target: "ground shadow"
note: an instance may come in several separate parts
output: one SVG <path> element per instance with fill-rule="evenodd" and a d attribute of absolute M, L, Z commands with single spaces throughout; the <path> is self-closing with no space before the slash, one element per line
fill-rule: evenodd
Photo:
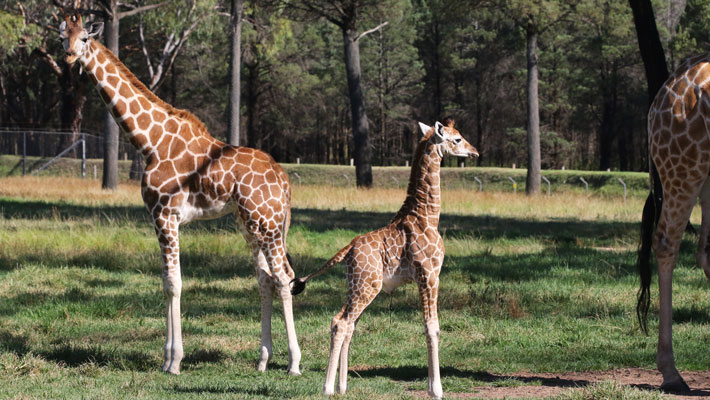
<path fill-rule="evenodd" d="M 488 238 L 551 237 L 560 242 L 573 242 L 580 238 L 588 238 L 601 239 L 638 229 L 638 223 L 606 221 L 581 221 L 574 219 L 563 219 L 552 221 L 531 221 L 523 219 L 488 216 L 467 216 L 442 214 L 439 228 L 443 235 Z M 0 209 L 5 218 L 38 219 L 44 218 L 64 220 L 71 219 L 97 219 L 99 223 L 113 223 L 117 220 L 137 221 L 152 226 L 149 214 L 143 206 L 105 206 L 99 207 L 53 202 L 30 201 L 10 199 L 0 199 Z M 371 212 L 301 208 L 292 208 L 292 226 L 301 226 L 309 231 L 322 232 L 337 229 L 351 230 L 357 232 L 366 232 L 386 225 L 394 215 L 390 212 Z M 199 229 L 212 231 L 225 229 L 237 233 L 237 228 L 233 217 L 227 216 L 215 220 L 199 221 L 183 226 L 181 230 Z"/>

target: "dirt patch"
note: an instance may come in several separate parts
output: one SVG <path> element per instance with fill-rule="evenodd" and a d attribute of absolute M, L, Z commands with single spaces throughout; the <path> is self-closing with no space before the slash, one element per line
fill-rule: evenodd
<path fill-rule="evenodd" d="M 607 371 L 556 373 L 535 373 L 523 372 L 507 374 L 485 374 L 484 380 L 493 383 L 497 382 L 515 380 L 521 382 L 522 386 L 510 387 L 484 386 L 472 387 L 470 392 L 466 393 L 445 392 L 445 396 L 451 398 L 488 398 L 492 399 L 505 398 L 522 398 L 555 396 L 566 390 L 583 388 L 593 383 L 611 380 L 633 387 L 644 390 L 658 390 L 662 381 L 662 375 L 655 370 L 632 368 Z M 691 389 L 691 392 L 683 395 L 669 395 L 668 398 L 677 399 L 695 399 L 710 396 L 710 371 L 680 372 Z M 415 394 L 426 396 L 426 392 L 420 393 Z"/>

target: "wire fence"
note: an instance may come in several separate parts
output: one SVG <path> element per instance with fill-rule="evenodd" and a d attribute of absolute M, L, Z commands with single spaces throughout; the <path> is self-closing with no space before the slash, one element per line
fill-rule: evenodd
<path fill-rule="evenodd" d="M 0 166 L 0 176 L 37 174 L 82 176 L 87 177 L 100 178 L 103 173 L 103 162 L 105 146 L 105 139 L 102 134 L 88 131 L 74 132 L 55 130 L 12 128 L 0 128 L 0 155 L 11 161 Z M 138 178 L 142 172 L 140 155 L 129 142 L 120 138 L 118 143 L 119 159 L 119 174 L 121 179 Z"/>
<path fill-rule="evenodd" d="M 0 176 L 19 175 L 47 175 L 80 176 L 99 180 L 103 175 L 104 136 L 95 132 L 72 132 L 34 129 L 0 128 L 0 156 L 5 159 L 0 165 Z M 648 190 L 648 175 L 624 176 L 587 171 L 543 171 L 546 175 L 542 176 L 543 185 L 541 193 L 549 196 L 553 193 L 572 191 L 623 197 L 625 202 L 629 190 L 637 194 Z M 510 169 L 506 172 L 488 174 L 481 169 L 468 166 L 462 163 L 458 168 L 445 168 L 441 174 L 441 186 L 483 192 L 515 192 L 524 191 L 525 177 L 520 170 Z M 355 188 L 356 182 L 353 166 L 321 166 L 298 164 L 283 164 L 293 185 L 324 185 Z M 129 142 L 120 138 L 119 143 L 119 179 L 141 179 L 144 160 Z M 409 182 L 410 169 L 408 163 L 403 167 L 373 168 L 373 179 L 375 187 L 406 188 Z M 586 177 L 577 174 L 587 173 Z"/>

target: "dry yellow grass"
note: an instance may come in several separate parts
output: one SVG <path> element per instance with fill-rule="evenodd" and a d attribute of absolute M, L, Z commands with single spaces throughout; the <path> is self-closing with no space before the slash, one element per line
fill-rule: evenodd
<path fill-rule="evenodd" d="M 460 189 L 444 189 L 442 195 L 442 211 L 449 214 L 472 215 L 493 215 L 538 220 L 552 220 L 557 219 L 639 221 L 644 199 L 630 197 L 625 204 L 621 198 L 600 197 L 569 193 L 528 197 L 521 193 L 515 194 L 508 192 L 482 192 Z M 33 177 L 0 177 L 0 196 L 55 202 L 66 202 L 90 205 L 142 205 L 139 183 L 130 182 L 121 183 L 116 191 L 103 191 L 98 180 L 58 177 Z M 338 210 L 394 212 L 400 207 L 406 195 L 405 189 L 380 188 L 365 190 L 325 185 L 294 185 L 292 207 L 297 208 L 308 208 Z M 700 223 L 700 214 L 697 207 L 691 220 L 695 223 Z"/>
<path fill-rule="evenodd" d="M 140 193 L 140 187 L 138 183 L 121 183 L 115 191 L 101 190 L 101 182 L 97 180 L 65 177 L 48 177 L 26 176 L 24 177 L 10 177 L 0 178 L 0 196 L 37 200 L 51 202 L 67 202 L 86 205 L 96 205 L 100 204 L 111 205 L 143 205 Z"/>

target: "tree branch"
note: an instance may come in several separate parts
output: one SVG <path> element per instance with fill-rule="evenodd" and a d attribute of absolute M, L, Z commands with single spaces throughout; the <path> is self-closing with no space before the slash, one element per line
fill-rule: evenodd
<path fill-rule="evenodd" d="M 153 4 L 141 7 L 139 7 L 132 9 L 128 11 L 119 12 L 118 15 L 118 19 L 122 19 L 122 18 L 130 16 L 146 11 L 161 7 L 167 4 L 166 2 L 162 2 L 164 3 Z"/>
<path fill-rule="evenodd" d="M 143 54 L 144 54 L 150 78 L 152 79 L 154 75 L 154 71 L 147 48 L 144 35 L 143 26 L 142 22 L 140 22 L 138 27 L 139 37 Z"/>
<path fill-rule="evenodd" d="M 379 30 L 383 27 L 388 24 L 388 21 L 386 21 L 375 27 L 362 33 L 355 38 L 356 43 L 358 41 L 365 36 L 369 34 Z"/>
<path fill-rule="evenodd" d="M 48 63 L 49 67 L 55 72 L 57 76 L 62 76 L 63 72 L 61 68 L 53 57 L 44 48 L 40 47 L 32 51 L 37 54 Z"/>

